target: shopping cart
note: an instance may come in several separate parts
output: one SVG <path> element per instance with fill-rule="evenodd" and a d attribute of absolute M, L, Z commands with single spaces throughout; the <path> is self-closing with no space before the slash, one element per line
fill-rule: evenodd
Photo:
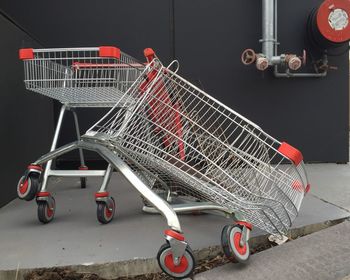
<path fill-rule="evenodd" d="M 80 132 L 76 108 L 113 107 L 142 71 L 145 66 L 132 57 L 122 52 L 118 48 L 109 46 L 80 48 L 20 49 L 19 56 L 24 63 L 25 77 L 24 83 L 27 89 L 59 101 L 62 104 L 51 147 L 51 152 L 56 148 L 66 110 L 71 111 L 74 119 L 77 139 L 80 140 Z M 79 149 L 80 163 L 79 170 L 51 170 L 52 163 L 51 159 L 47 164 L 43 176 L 39 179 L 39 174 L 42 170 L 38 167 L 29 166 L 28 171 L 31 175 L 26 174 L 19 182 L 17 188 L 18 197 L 28 201 L 34 199 L 37 193 L 45 195 L 49 177 L 80 177 L 82 189 L 86 187 L 86 178 L 91 176 L 104 177 L 100 190 L 96 193 L 97 211 L 97 218 L 102 223 L 107 223 L 112 220 L 115 206 L 114 200 L 107 191 L 107 186 L 112 170 L 112 166 L 108 166 L 106 170 L 89 170 L 85 163 L 82 149 Z M 46 223 L 50 222 L 54 216 L 54 206 L 48 213 L 38 197 L 38 217 L 41 222 Z"/>
<path fill-rule="evenodd" d="M 159 265 L 164 272 L 176 278 L 184 278 L 191 274 L 195 265 L 194 256 L 184 237 L 175 211 L 211 210 L 220 211 L 234 220 L 234 224 L 225 226 L 220 236 L 225 256 L 243 263 L 249 258 L 249 234 L 253 225 L 274 235 L 285 235 L 297 215 L 304 195 L 310 188 L 304 166 L 302 154 L 287 143 L 277 141 L 256 125 L 201 90 L 162 64 L 151 49 L 146 49 L 145 54 L 149 62 L 142 73 L 110 111 L 84 134 L 81 140 L 61 147 L 43 156 L 31 165 L 38 168 L 46 162 L 60 155 L 76 149 L 85 149 L 97 152 L 105 158 L 114 168 L 118 169 L 152 206 L 167 219 L 167 223 L 170 229 L 165 231 L 166 243 L 160 249 L 157 256 Z M 184 204 L 172 206 L 157 193 L 162 189 L 166 192 L 188 202 Z"/>

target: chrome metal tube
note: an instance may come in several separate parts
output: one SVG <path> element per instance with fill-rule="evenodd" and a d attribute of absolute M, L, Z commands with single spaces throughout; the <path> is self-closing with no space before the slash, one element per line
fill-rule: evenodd
<path fill-rule="evenodd" d="M 81 137 L 79 123 L 77 114 L 74 108 L 72 111 L 74 119 L 75 126 L 77 138 L 78 141 L 82 140 L 81 139 Z M 79 154 L 81 165 L 81 166 L 85 166 L 85 162 L 84 158 L 83 151 L 82 149 L 79 149 Z"/>
<path fill-rule="evenodd" d="M 64 105 L 61 106 L 61 107 L 59 116 L 53 139 L 50 150 L 50 152 L 56 151 L 55 150 L 57 146 L 58 139 L 61 131 L 64 115 L 67 109 L 68 108 Z M 40 191 L 44 192 L 45 191 L 47 187 L 48 179 L 52 164 L 52 159 L 47 162 L 46 167 L 44 171 L 44 173 L 42 177 L 42 181 L 40 189 Z"/>
<path fill-rule="evenodd" d="M 102 184 L 99 190 L 99 192 L 103 192 L 106 191 L 108 185 L 111 178 L 112 172 L 113 172 L 113 168 L 111 164 L 108 164 L 108 166 L 105 173 L 105 176 L 104 176 Z"/>
<path fill-rule="evenodd" d="M 80 142 L 76 141 L 68 144 L 49 152 L 49 153 L 46 154 L 41 156 L 39 159 L 32 163 L 34 165 L 41 165 L 47 162 L 49 163 L 50 161 L 51 160 L 56 158 L 60 156 L 76 149 L 80 147 Z M 47 166 L 46 169 L 44 170 L 47 170 Z"/>
<path fill-rule="evenodd" d="M 94 151 L 98 153 L 116 169 L 120 171 L 124 176 L 139 193 L 144 197 L 166 218 L 168 226 L 172 229 L 181 233 L 182 231 L 181 226 L 176 213 L 170 205 L 164 200 L 151 190 L 148 186 L 143 183 L 140 179 L 122 159 L 115 153 L 110 150 L 106 147 L 102 145 L 92 142 L 82 140 L 78 144 L 79 148 Z"/>
<path fill-rule="evenodd" d="M 274 55 L 274 47 L 275 43 L 274 30 L 274 0 L 262 0 L 262 41 L 261 39 L 262 45 L 262 52 L 266 57 L 269 61 L 270 66 L 271 64 L 271 60 Z"/>
<path fill-rule="evenodd" d="M 211 211 L 217 210 L 231 215 L 232 213 L 227 208 L 208 202 L 196 202 L 192 203 L 186 202 L 188 203 L 174 204 L 171 205 L 173 209 L 176 213 L 182 213 L 198 211 Z M 143 209 L 144 212 L 155 214 L 160 212 L 156 209 L 157 208 L 146 206 L 144 206 Z"/>
<path fill-rule="evenodd" d="M 288 69 L 284 72 L 282 72 L 282 73 L 278 71 L 278 67 L 279 66 L 275 65 L 274 70 L 274 76 L 277 78 L 321 78 L 327 76 L 327 71 L 320 73 L 293 73 L 288 70 Z"/>
<path fill-rule="evenodd" d="M 274 46 L 274 56 L 277 56 L 278 54 L 278 10 L 277 1 L 279 0 L 273 0 L 274 2 L 274 37 L 275 41 Z"/>

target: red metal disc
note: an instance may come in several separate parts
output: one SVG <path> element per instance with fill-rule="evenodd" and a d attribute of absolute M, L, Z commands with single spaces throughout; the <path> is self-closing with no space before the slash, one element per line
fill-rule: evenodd
<path fill-rule="evenodd" d="M 177 273 L 181 273 L 185 272 L 188 267 L 188 261 L 186 257 L 184 256 L 182 256 L 182 257 L 179 264 L 177 265 L 174 264 L 173 257 L 172 253 L 168 253 L 165 258 L 164 263 L 167 268 L 172 272 Z"/>
<path fill-rule="evenodd" d="M 240 255 L 244 255 L 246 253 L 247 249 L 247 245 L 245 243 L 243 247 L 241 247 L 240 242 L 241 237 L 241 233 L 237 232 L 234 235 L 233 239 L 233 244 L 235 248 Z"/>
<path fill-rule="evenodd" d="M 106 203 L 105 208 L 105 214 L 108 219 L 112 217 L 114 209 L 114 205 L 107 205 Z M 111 207 L 113 210 L 108 209 Z"/>
<path fill-rule="evenodd" d="M 50 218 L 53 216 L 54 212 L 47 203 L 46 207 L 48 208 L 46 208 L 47 212 L 47 216 Z"/>
<path fill-rule="evenodd" d="M 19 190 L 22 195 L 26 193 L 28 188 L 28 180 L 26 180 L 20 184 L 20 186 Z"/>
<path fill-rule="evenodd" d="M 350 40 L 350 0 L 327 0 L 322 3 L 317 12 L 317 26 L 321 34 L 327 39 L 332 42 L 339 43 L 345 42 Z"/>

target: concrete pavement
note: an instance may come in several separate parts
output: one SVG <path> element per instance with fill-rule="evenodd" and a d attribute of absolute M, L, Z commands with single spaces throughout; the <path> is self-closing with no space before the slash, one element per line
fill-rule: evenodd
<path fill-rule="evenodd" d="M 248 280 L 278 280 L 282 279 L 287 280 L 294 280 L 298 279 L 309 280 L 323 280 L 348 279 L 350 274 L 350 222 L 347 221 L 340 224 L 298 239 L 280 246 L 252 255 L 250 261 L 247 265 L 233 264 L 225 265 L 197 275 L 194 280 L 229 280 L 233 279 Z"/>
<path fill-rule="evenodd" d="M 8 253 L 0 255 L 0 279 L 14 279 L 17 267 L 19 267 L 21 277 L 26 269 L 42 267 L 65 266 L 72 266 L 82 272 L 93 272 L 105 277 L 115 278 L 119 276 L 155 272 L 159 270 L 155 257 L 160 246 L 164 241 L 162 232 L 167 226 L 162 216 L 145 214 L 141 212 L 142 203 L 139 195 L 132 187 L 119 173 L 113 175 L 109 190 L 116 200 L 117 206 L 116 217 L 109 225 L 99 225 L 96 219 L 96 206 L 93 195 L 102 181 L 96 178 L 89 178 L 87 189 L 79 189 L 79 178 L 56 178 L 52 180 L 49 187 L 56 199 L 57 207 L 56 218 L 51 224 L 41 225 L 36 218 L 36 203 L 16 200 L 0 209 L 0 247 L 0 251 Z M 321 223 L 331 220 L 335 220 L 350 216 L 349 194 L 350 165 L 320 164 L 307 165 L 312 186 L 311 192 L 304 200 L 298 217 L 293 224 L 293 228 L 299 228 L 309 225 Z M 216 256 L 220 251 L 220 234 L 222 227 L 230 221 L 223 217 L 211 215 L 181 215 L 180 218 L 187 240 L 202 259 Z M 260 236 L 265 233 L 254 228 L 252 236 Z"/>
<path fill-rule="evenodd" d="M 56 200 L 56 211 L 55 218 L 50 224 L 42 225 L 37 219 L 37 206 L 35 201 L 26 202 L 17 199 L 0 209 L 0 245 L 0 251 L 7 251 L 7 255 L 0 255 L 0 270 L 9 270 L 19 268 L 31 268 L 100 263 L 127 261 L 137 259 L 154 258 L 160 246 L 164 243 L 163 230 L 167 228 L 164 218 L 159 215 L 146 214 L 141 212 L 142 204 L 139 194 L 135 190 L 119 173 L 114 173 L 109 190 L 116 201 L 116 212 L 115 219 L 108 225 L 100 225 L 96 219 L 96 205 L 93 194 L 97 189 L 101 180 L 96 178 L 89 178 L 87 189 L 79 189 L 79 178 L 57 178 L 52 180 L 49 188 Z M 189 243 L 194 250 L 220 245 L 220 236 L 223 226 L 232 222 L 223 217 L 212 215 L 180 215 L 180 219 L 184 232 Z M 293 224 L 294 228 L 350 216 L 350 213 L 333 205 L 324 202 L 312 195 L 307 195 L 304 201 L 299 215 Z M 255 227 L 252 236 L 256 236 L 266 234 Z"/>

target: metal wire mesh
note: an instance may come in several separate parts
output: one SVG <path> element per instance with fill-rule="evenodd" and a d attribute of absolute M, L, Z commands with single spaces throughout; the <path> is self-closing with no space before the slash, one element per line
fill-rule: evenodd
<path fill-rule="evenodd" d="M 302 162 L 297 167 L 277 150 L 281 143 L 267 134 L 256 125 L 213 98 L 161 64 L 156 58 L 145 70 L 111 110 L 85 134 L 100 141 L 112 149 L 121 152 L 128 158 L 138 163 L 165 183 L 171 190 L 179 195 L 214 202 L 233 211 L 239 211 L 249 222 L 266 231 L 275 234 L 285 234 L 298 213 L 308 179 Z M 121 109 L 119 103 L 129 104 Z"/>
<path fill-rule="evenodd" d="M 34 50 L 34 58 L 30 59 L 24 60 L 25 77 L 24 81 L 27 89 L 48 96 L 72 107 L 112 107 L 120 98 L 138 77 L 144 68 L 144 65 L 140 63 L 134 58 L 122 52 L 120 54 L 120 58 L 101 57 L 99 54 L 99 48 L 68 48 L 64 49 L 48 49 Z"/>

